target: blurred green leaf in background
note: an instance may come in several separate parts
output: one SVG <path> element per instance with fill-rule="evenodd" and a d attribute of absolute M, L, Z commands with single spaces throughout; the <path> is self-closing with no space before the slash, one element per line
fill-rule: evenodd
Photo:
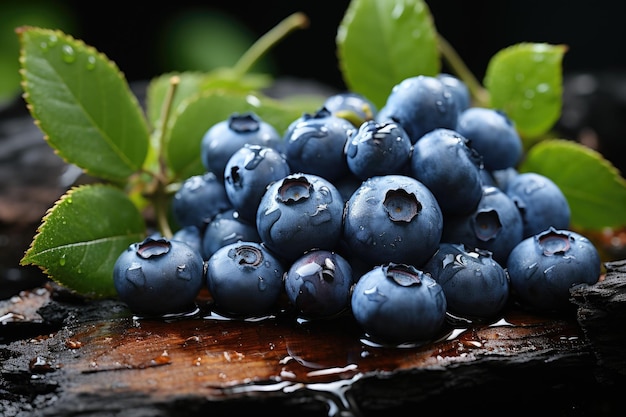
<path fill-rule="evenodd" d="M 57 2 L 31 0 L 27 1 L 3 0 L 0 4 L 0 109 L 17 96 L 21 94 L 19 68 L 19 46 L 18 39 L 15 34 L 15 29 L 20 26 L 25 25 L 56 28 L 68 33 L 76 32 L 76 23 L 72 11 Z"/>
<path fill-rule="evenodd" d="M 162 46 L 158 49 L 156 59 L 166 71 L 208 71 L 218 68 L 234 66 L 239 59 L 256 40 L 258 35 L 250 29 L 238 18 L 226 12 L 213 8 L 196 6 L 180 10 L 169 19 L 167 24 L 160 31 L 161 38 L 156 41 Z M 272 73 L 274 68 L 268 56 L 258 62 L 252 71 L 264 73 Z"/>

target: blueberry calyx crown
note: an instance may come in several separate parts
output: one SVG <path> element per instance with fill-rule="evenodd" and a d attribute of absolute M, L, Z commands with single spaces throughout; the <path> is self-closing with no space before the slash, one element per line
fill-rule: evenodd
<path fill-rule="evenodd" d="M 278 191 L 277 197 L 285 204 L 292 204 L 304 199 L 309 199 L 312 185 L 304 176 L 298 176 L 296 177 L 290 177 L 284 179 Z"/>
<path fill-rule="evenodd" d="M 571 246 L 570 240 L 574 240 L 571 234 L 558 231 L 551 226 L 547 231 L 538 235 L 537 238 L 539 244 L 542 249 L 545 256 L 562 255 L 568 252 Z"/>
<path fill-rule="evenodd" d="M 152 257 L 161 256 L 168 253 L 171 248 L 171 243 L 167 240 L 162 238 L 158 239 L 151 238 L 147 238 L 137 246 L 137 255 L 142 258 L 147 259 Z"/>
<path fill-rule="evenodd" d="M 482 241 L 488 241 L 495 238 L 499 232 L 502 228 L 502 224 L 499 217 L 498 213 L 494 210 L 486 210 L 478 213 L 475 218 L 475 231 L 476 237 Z"/>
<path fill-rule="evenodd" d="M 413 193 L 409 193 L 403 189 L 399 189 L 395 190 L 390 190 L 386 193 L 383 205 L 391 221 L 396 222 L 404 222 L 408 223 L 419 214 L 422 208 L 421 204 Z"/>
<path fill-rule="evenodd" d="M 406 287 L 422 284 L 422 277 L 423 273 L 413 266 L 413 265 L 390 263 L 382 267 L 385 276 L 399 286 Z"/>
<path fill-rule="evenodd" d="M 232 248 L 228 252 L 228 257 L 236 261 L 238 265 L 254 267 L 257 267 L 262 264 L 264 258 L 262 252 L 259 248 L 249 245 L 242 244 L 236 247 Z"/>
<path fill-rule="evenodd" d="M 235 113 L 229 117 L 229 128 L 234 131 L 240 133 L 257 132 L 260 128 L 260 123 L 259 119 L 249 112 L 241 114 Z"/>

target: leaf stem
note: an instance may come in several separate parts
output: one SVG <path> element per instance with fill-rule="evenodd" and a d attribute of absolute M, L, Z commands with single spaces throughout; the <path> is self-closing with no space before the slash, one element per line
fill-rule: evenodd
<path fill-rule="evenodd" d="M 151 198 L 153 202 L 158 229 L 164 237 L 171 237 L 172 233 L 167 216 L 168 200 L 168 192 L 167 188 L 169 184 L 167 163 L 164 156 L 165 140 L 166 132 L 175 94 L 180 82 L 180 77 L 176 75 L 169 78 L 169 87 L 161 110 L 160 121 L 161 122 L 159 135 L 158 150 L 158 157 L 159 171 L 156 177 L 156 186 Z"/>
<path fill-rule="evenodd" d="M 488 106 L 490 99 L 488 92 L 476 78 L 456 51 L 452 46 L 441 34 L 437 33 L 437 45 L 441 53 L 443 58 L 448 64 L 452 70 L 467 86 L 471 95 L 475 101 L 477 106 Z"/>
<path fill-rule="evenodd" d="M 168 203 L 167 192 L 165 184 L 159 183 L 159 185 L 154 196 L 153 201 L 158 229 L 163 236 L 167 238 L 171 238 L 173 234 L 169 222 L 167 215 Z"/>
<path fill-rule="evenodd" d="M 165 133 L 167 130 L 167 126 L 172 107 L 175 94 L 180 82 L 180 78 L 177 74 L 169 78 L 169 87 L 166 94 L 161 111 L 160 120 L 161 124 L 160 129 L 158 150 L 159 158 L 159 169 L 162 181 L 164 181 L 167 176 L 167 165 L 164 158 L 165 138 Z"/>
<path fill-rule="evenodd" d="M 308 17 L 303 12 L 295 12 L 283 20 L 255 42 L 240 58 L 233 68 L 234 72 L 240 76 L 246 74 L 254 64 L 274 46 L 292 32 L 297 29 L 303 29 L 308 27 L 309 23 Z"/>

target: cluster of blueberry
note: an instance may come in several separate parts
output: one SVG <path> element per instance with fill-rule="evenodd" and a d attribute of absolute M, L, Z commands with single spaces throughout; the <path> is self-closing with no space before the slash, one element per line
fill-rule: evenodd
<path fill-rule="evenodd" d="M 171 239 L 154 236 L 130 246 L 115 263 L 114 280 L 120 298 L 141 316 L 189 311 L 202 287 L 208 287 L 215 311 L 233 317 L 263 316 L 275 311 L 282 294 L 299 317 L 307 319 L 330 318 L 349 310 L 368 337 L 386 344 L 430 340 L 438 334 L 449 316 L 471 321 L 494 319 L 511 300 L 535 312 L 559 312 L 568 308 L 571 285 L 596 282 L 600 274 L 600 257 L 591 241 L 569 229 L 570 211 L 567 199 L 555 183 L 538 173 L 520 173 L 515 169 L 523 156 L 522 142 L 509 118 L 498 110 L 471 106 L 468 89 L 462 81 L 448 74 L 409 77 L 394 87 L 380 111 L 366 98 L 352 92 L 333 95 L 314 113 L 301 115 L 282 135 L 254 113 L 236 114 L 206 130 L 200 150 L 206 173 L 186 179 L 172 201 L 172 214 L 181 227 Z"/>

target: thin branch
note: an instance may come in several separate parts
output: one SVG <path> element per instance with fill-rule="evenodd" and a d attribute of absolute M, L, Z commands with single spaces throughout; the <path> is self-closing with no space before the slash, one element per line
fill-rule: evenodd
<path fill-rule="evenodd" d="M 240 76 L 248 72 L 253 65 L 257 62 L 274 46 L 296 29 L 303 29 L 308 27 L 309 23 L 308 17 L 300 11 L 292 14 L 283 20 L 255 42 L 241 57 L 233 68 L 234 72 Z"/>
<path fill-rule="evenodd" d="M 478 106 L 488 106 L 490 99 L 488 92 L 476 78 L 456 51 L 446 39 L 438 33 L 437 36 L 437 44 L 444 60 L 448 63 L 454 74 L 466 84 L 473 98 Z"/>

